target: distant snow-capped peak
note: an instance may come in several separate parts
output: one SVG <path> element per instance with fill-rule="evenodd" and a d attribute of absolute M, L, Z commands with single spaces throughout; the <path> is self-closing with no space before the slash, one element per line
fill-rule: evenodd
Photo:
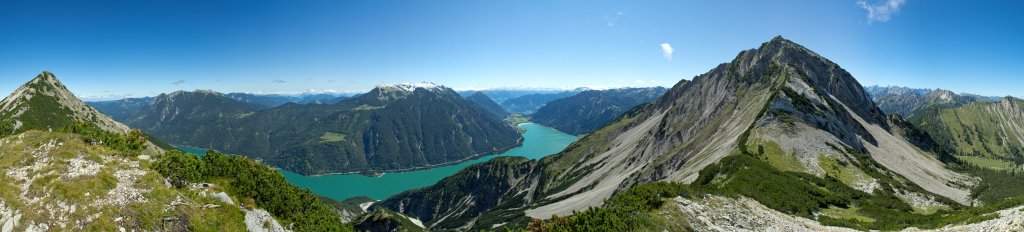
<path fill-rule="evenodd" d="M 418 82 L 414 83 L 408 82 L 394 85 L 381 84 L 376 87 L 380 88 L 392 88 L 404 91 L 411 92 L 416 90 L 420 88 L 433 91 L 437 90 L 441 90 L 447 88 L 442 85 L 435 84 L 430 82 Z"/>

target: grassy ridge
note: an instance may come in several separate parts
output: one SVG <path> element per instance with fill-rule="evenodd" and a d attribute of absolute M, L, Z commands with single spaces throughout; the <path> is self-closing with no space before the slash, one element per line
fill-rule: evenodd
<path fill-rule="evenodd" d="M 955 154 L 961 156 L 970 156 L 1010 161 L 1016 164 L 1024 164 L 1024 149 L 1019 142 L 1022 138 L 1022 132 L 1014 130 L 1011 124 L 1014 116 L 1000 110 L 999 102 L 976 102 L 957 108 L 929 108 L 910 120 L 917 126 L 928 133 L 940 144 L 944 145 Z"/>

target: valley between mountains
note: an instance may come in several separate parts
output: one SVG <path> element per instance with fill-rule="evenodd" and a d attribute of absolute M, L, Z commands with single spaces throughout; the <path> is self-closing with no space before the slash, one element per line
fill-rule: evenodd
<path fill-rule="evenodd" d="M 502 89 L 459 91 L 433 83 L 382 84 L 363 94 L 263 95 L 202 90 L 167 93 L 152 97 L 96 102 L 82 102 L 51 72 L 42 72 L 0 102 L 0 229 L 7 231 L 864 231 L 1017 231 L 1024 227 L 1024 125 L 1024 100 L 1011 97 L 993 97 L 942 90 L 865 86 L 838 64 L 801 45 L 780 36 L 747 50 L 691 79 L 681 80 L 670 87 L 554 90 Z M 410 179 L 427 183 L 379 184 L 372 181 L 397 182 Z"/>

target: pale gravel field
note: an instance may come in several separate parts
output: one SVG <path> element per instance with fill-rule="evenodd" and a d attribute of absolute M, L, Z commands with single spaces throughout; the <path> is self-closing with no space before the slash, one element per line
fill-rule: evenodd
<path fill-rule="evenodd" d="M 810 232 L 817 231 L 857 231 L 848 228 L 825 226 L 814 220 L 789 215 L 769 208 L 749 198 L 732 198 L 717 196 L 708 196 L 701 199 L 692 200 L 679 197 L 673 199 L 674 205 L 669 205 L 676 207 L 689 218 L 689 225 L 696 231 L 804 231 Z M 930 231 L 947 232 L 984 232 L 1007 231 L 1024 231 L 1024 205 L 1012 208 L 998 211 L 999 217 L 994 219 L 977 223 L 964 225 L 950 225 L 942 228 L 931 230 L 923 230 L 915 228 L 909 228 L 902 230 L 908 232 Z"/>

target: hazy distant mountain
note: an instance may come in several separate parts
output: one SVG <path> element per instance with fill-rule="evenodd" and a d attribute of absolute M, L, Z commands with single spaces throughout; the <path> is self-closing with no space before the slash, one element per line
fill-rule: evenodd
<path fill-rule="evenodd" d="M 85 102 L 89 105 L 120 122 L 124 122 L 126 119 L 139 110 L 145 107 L 152 101 L 152 97 L 145 97 L 143 98 L 127 98 L 119 100 L 92 102 Z"/>
<path fill-rule="evenodd" d="M 524 95 L 501 102 L 500 105 L 509 112 L 513 113 L 528 114 L 532 114 L 545 105 L 550 102 L 559 99 L 569 97 L 590 89 L 581 88 L 565 91 L 554 93 L 539 93 Z"/>
<path fill-rule="evenodd" d="M 482 92 L 475 92 L 474 94 L 467 96 L 463 96 L 468 100 L 476 105 L 499 118 L 503 119 L 509 116 L 509 113 L 496 103 L 488 96 Z"/>
<path fill-rule="evenodd" d="M 246 103 L 258 104 L 266 108 L 270 108 L 282 105 L 287 103 L 310 104 L 334 104 L 348 98 L 347 96 L 341 96 L 330 94 L 312 94 L 290 95 L 270 94 L 266 95 L 262 95 L 247 93 L 230 93 L 224 95 L 230 98 Z"/>
<path fill-rule="evenodd" d="M 469 90 L 457 91 L 461 96 L 466 97 L 474 94 L 477 92 L 481 92 L 492 98 L 493 101 L 499 104 L 510 99 L 532 94 L 554 94 L 567 91 L 563 89 L 547 88 L 529 88 L 524 87 L 520 88 L 501 88 L 478 90 Z"/>
<path fill-rule="evenodd" d="M 255 111 L 253 107 L 216 93 L 171 94 L 156 98 L 155 103 L 139 112 L 132 123 L 173 143 L 215 149 L 260 159 L 271 165 L 307 175 L 345 172 L 405 170 L 446 164 L 484 155 L 499 153 L 512 148 L 520 143 L 521 136 L 516 129 L 446 87 L 429 84 L 381 85 L 365 94 L 333 104 L 305 104 L 289 103 L 269 109 Z M 180 100 L 175 97 L 193 96 L 192 100 Z"/>
<path fill-rule="evenodd" d="M 505 157 L 472 166 L 430 187 L 406 192 L 374 204 L 374 208 L 387 208 L 420 219 L 430 229 L 488 229 L 516 222 L 525 227 L 530 218 L 549 218 L 553 215 L 579 214 L 591 207 L 613 207 L 586 214 L 530 225 L 569 228 L 573 225 L 589 225 L 614 230 L 641 227 L 660 231 L 664 228 L 745 228 L 753 230 L 770 230 L 784 227 L 796 230 L 827 230 L 812 220 L 828 221 L 828 225 L 857 225 L 866 228 L 902 228 L 908 226 L 903 219 L 913 217 L 912 211 L 932 204 L 961 207 L 971 201 L 969 176 L 949 170 L 936 158 L 942 156 L 915 145 L 905 135 L 920 135 L 905 123 L 895 123 L 880 110 L 858 82 L 838 65 L 799 45 L 778 37 L 754 49 L 743 51 L 731 62 L 720 65 L 688 82 L 680 82 L 657 100 L 636 109 L 581 139 L 562 152 L 539 160 Z M 734 218 L 778 218 L 777 214 L 788 214 L 807 219 L 782 219 L 766 223 L 759 219 L 730 220 Z M 647 185 L 635 191 L 626 191 L 635 185 L 656 181 L 682 182 L 690 185 L 675 184 Z M 830 208 L 849 209 L 856 219 L 831 213 Z M 677 214 L 690 218 L 703 214 L 708 220 L 681 222 Z M 727 217 L 707 216 L 726 212 Z M 870 219 L 871 224 L 856 218 Z"/>
<path fill-rule="evenodd" d="M 957 94 L 948 90 L 938 89 L 934 90 L 926 89 L 917 89 L 902 87 L 883 87 L 873 86 L 865 89 L 872 95 L 872 99 L 878 104 L 879 108 L 888 114 L 899 114 L 905 117 L 912 117 L 921 110 L 931 107 L 958 107 L 972 102 L 981 101 L 987 101 L 999 98 L 993 98 L 970 94 Z"/>
<path fill-rule="evenodd" d="M 908 94 L 912 95 L 921 96 L 933 91 L 932 89 L 922 88 L 913 88 L 897 86 L 883 86 L 873 85 L 871 86 L 865 87 L 865 91 L 876 101 L 881 98 L 885 96 L 892 95 L 904 95 Z"/>
<path fill-rule="evenodd" d="M 652 87 L 650 88 L 625 88 L 605 90 L 591 90 L 582 92 L 573 96 L 555 100 L 548 103 L 531 116 L 531 121 L 552 127 L 561 131 L 571 134 L 586 134 L 601 127 L 636 106 L 656 99 L 666 92 L 665 87 Z"/>
<path fill-rule="evenodd" d="M 335 104 L 350 97 L 327 94 L 313 94 L 285 95 L 273 94 L 265 95 L 246 93 L 229 93 L 221 95 L 249 105 L 255 106 L 259 109 L 267 109 L 288 103 L 309 104 Z M 139 110 L 144 108 L 153 101 L 154 97 L 145 97 L 141 98 L 127 98 L 118 100 L 87 102 L 87 104 L 108 115 L 118 121 L 125 121 Z"/>

